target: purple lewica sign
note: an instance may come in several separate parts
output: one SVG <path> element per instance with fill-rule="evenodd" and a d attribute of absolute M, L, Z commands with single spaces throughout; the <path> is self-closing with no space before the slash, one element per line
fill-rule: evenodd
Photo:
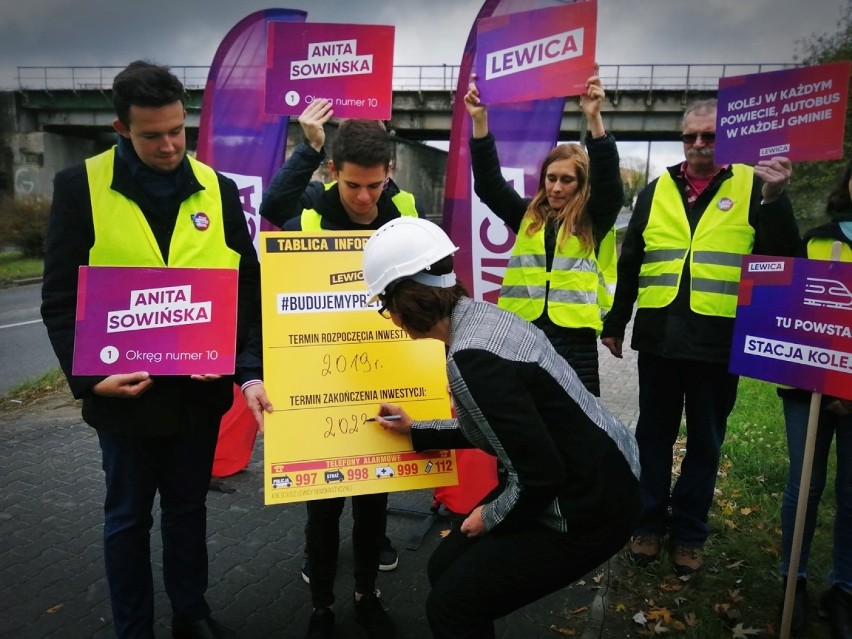
<path fill-rule="evenodd" d="M 585 92 L 587 79 L 594 74 L 595 64 L 597 3 L 593 0 L 497 16 L 478 21 L 476 61 L 477 85 L 483 101 L 488 104 L 515 102 L 579 95 Z"/>

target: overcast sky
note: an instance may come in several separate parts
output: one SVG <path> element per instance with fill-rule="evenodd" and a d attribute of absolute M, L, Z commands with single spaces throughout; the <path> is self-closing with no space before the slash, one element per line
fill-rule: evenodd
<path fill-rule="evenodd" d="M 209 65 L 223 36 L 240 20 L 255 11 L 276 5 L 264 0 L 141 0 L 8 0 L 0 3 L 0 89 L 17 88 L 17 66 L 115 66 L 140 58 L 174 66 Z M 597 59 L 602 64 L 729 63 L 776 63 L 793 61 L 801 40 L 814 34 L 833 33 L 844 8 L 851 0 L 599 0 Z M 277 6 L 306 10 L 311 21 L 395 25 L 395 65 L 459 64 L 463 46 L 483 0 L 286 0 Z M 541 2 L 541 6 L 553 5 L 558 0 Z"/>

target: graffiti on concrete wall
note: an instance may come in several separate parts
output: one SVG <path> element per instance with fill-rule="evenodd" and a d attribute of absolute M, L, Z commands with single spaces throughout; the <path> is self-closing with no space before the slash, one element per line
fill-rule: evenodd
<path fill-rule="evenodd" d="M 29 168 L 23 167 L 17 169 L 15 172 L 15 178 L 14 185 L 15 195 L 29 196 L 33 194 L 35 183 Z"/>

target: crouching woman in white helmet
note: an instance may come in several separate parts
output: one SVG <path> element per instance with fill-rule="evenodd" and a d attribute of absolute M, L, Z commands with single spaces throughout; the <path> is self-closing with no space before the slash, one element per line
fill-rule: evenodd
<path fill-rule="evenodd" d="M 369 293 L 381 301 L 386 316 L 415 339 L 434 338 L 448 345 L 447 370 L 458 419 L 412 420 L 400 405 L 382 403 L 377 422 L 383 428 L 411 436 L 415 450 L 476 447 L 497 457 L 500 483 L 438 547 L 430 559 L 428 573 L 432 589 L 427 601 L 427 617 L 436 639 L 494 638 L 493 621 L 582 577 L 616 553 L 625 544 L 636 525 L 640 509 L 638 451 L 632 434 L 588 392 L 565 360 L 559 356 L 543 333 L 529 322 L 490 303 L 473 301 L 454 276 L 452 255 L 457 249 L 438 226 L 423 219 L 399 218 L 380 227 L 365 245 L 363 271 Z M 388 415 L 401 415 L 398 422 L 381 418 Z"/>

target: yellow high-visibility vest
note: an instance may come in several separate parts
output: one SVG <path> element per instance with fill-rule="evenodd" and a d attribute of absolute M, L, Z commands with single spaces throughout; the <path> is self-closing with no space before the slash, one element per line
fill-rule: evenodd
<path fill-rule="evenodd" d="M 544 227 L 531 236 L 526 232 L 532 223 L 532 217 L 527 215 L 522 220 L 510 260 L 504 275 L 498 306 L 512 312 L 529 321 L 533 321 L 541 316 L 547 299 L 548 317 L 558 326 L 574 328 L 592 328 L 599 332 L 602 328 L 602 314 L 599 299 L 599 288 L 604 280 L 594 252 L 586 250 L 574 234 L 562 242 L 558 236 L 551 271 L 546 270 L 545 233 Z M 612 250 L 616 249 L 612 239 Z M 548 280 L 550 290 L 547 294 Z"/>
<path fill-rule="evenodd" d="M 617 283 L 617 232 L 614 225 L 602 240 L 597 250 L 597 260 L 599 272 L 598 301 L 602 319 L 611 310 Z"/>
<path fill-rule="evenodd" d="M 85 161 L 91 201 L 95 240 L 89 255 L 89 264 L 100 266 L 130 266 L 220 268 L 238 268 L 240 255 L 228 246 L 225 240 L 224 221 L 218 179 L 213 169 L 189 157 L 190 165 L 197 180 L 205 188 L 193 194 L 181 203 L 170 243 L 168 265 L 164 260 L 151 228 L 137 203 L 112 189 L 115 147 Z"/>
<path fill-rule="evenodd" d="M 413 194 L 405 191 L 400 191 L 391 198 L 401 216 L 405 216 L 418 217 Z M 304 209 L 301 215 L 300 223 L 302 231 L 320 231 L 322 216 L 314 209 Z M 329 190 L 336 182 L 325 183 L 325 189 Z"/>
<path fill-rule="evenodd" d="M 723 182 L 704 212 L 692 237 L 680 193 L 671 175 L 665 170 L 658 181 L 644 234 L 645 252 L 639 275 L 638 308 L 661 308 L 671 303 L 677 295 L 686 259 L 690 259 L 690 309 L 699 314 L 731 318 L 735 316 L 742 256 L 752 252 L 755 232 L 748 220 L 754 168 L 735 163 L 732 176 Z"/>
<path fill-rule="evenodd" d="M 836 240 L 824 237 L 815 237 L 809 239 L 807 246 L 807 254 L 809 259 L 824 260 L 832 260 L 831 254 L 832 246 Z M 852 262 L 852 247 L 847 243 L 841 243 L 841 252 L 840 261 L 845 262 Z"/>

